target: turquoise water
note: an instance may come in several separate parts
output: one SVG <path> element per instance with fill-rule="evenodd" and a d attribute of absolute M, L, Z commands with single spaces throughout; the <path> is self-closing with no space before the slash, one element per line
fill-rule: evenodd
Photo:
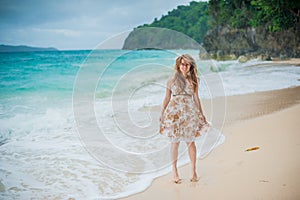
<path fill-rule="evenodd" d="M 17 110 L 13 110 L 16 106 L 21 107 L 26 107 L 31 110 L 41 111 L 45 111 L 44 108 L 58 103 L 64 101 L 72 96 L 73 82 L 80 65 L 89 53 L 88 51 L 70 52 L 67 51 L 63 52 L 39 52 L 17 53 L 4 53 L 0 54 L 0 80 L 1 102 L 1 109 L 2 117 L 8 114 L 12 115 Z"/>
<path fill-rule="evenodd" d="M 75 51 L 9 53 L 0 53 L 0 188 L 4 188 L 0 195 L 4 199 L 28 199 L 32 198 L 43 199 L 65 199 L 69 197 L 93 199 L 108 197 L 117 198 L 144 190 L 154 178 L 171 170 L 154 164 L 154 159 L 146 156 L 151 153 L 166 150 L 162 155 L 168 156 L 168 150 L 165 140 L 156 136 L 158 116 L 152 113 L 148 112 L 147 108 L 160 106 L 164 96 L 166 81 L 173 72 L 173 66 L 177 55 L 188 52 L 197 59 L 198 51 L 157 51 L 153 50 L 137 51 L 111 50 Z M 197 60 L 201 82 L 199 94 L 201 98 L 211 99 L 217 96 L 224 96 L 291 87 L 299 85 L 300 68 L 293 66 L 271 66 L 269 62 L 261 62 L 256 60 L 243 64 L 236 61 L 218 62 L 209 60 L 205 61 Z M 77 108 L 77 104 L 85 101 L 91 93 L 93 112 L 104 136 L 112 143 L 114 148 L 121 149 L 129 154 L 138 156 L 130 160 L 133 164 L 140 163 L 135 172 L 157 170 L 155 174 L 147 173 L 135 173 L 131 174 L 122 172 L 130 165 L 129 161 L 117 154 L 113 154 L 113 149 L 107 149 L 103 162 L 99 162 L 83 142 L 84 138 L 79 128 L 94 123 L 85 106 Z M 202 144 L 198 144 L 204 158 L 205 150 L 209 152 L 211 148 L 204 148 Z M 181 164 L 186 163 L 186 158 L 183 153 Z M 99 143 L 95 140 L 96 147 L 108 145 Z M 108 163 L 114 167 L 106 166 L 104 162 Z M 209 139 L 204 138 L 207 145 Z M 146 140 L 142 138 L 152 138 Z"/>

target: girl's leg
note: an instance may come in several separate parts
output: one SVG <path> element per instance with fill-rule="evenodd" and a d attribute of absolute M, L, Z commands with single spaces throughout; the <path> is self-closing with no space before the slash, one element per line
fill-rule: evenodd
<path fill-rule="evenodd" d="M 197 174 L 196 171 L 196 147 L 194 142 L 190 142 L 189 144 L 187 141 L 189 156 L 191 161 L 192 177 L 190 180 L 194 182 L 198 180 Z"/>
<path fill-rule="evenodd" d="M 172 142 L 171 145 L 171 151 L 172 167 L 173 175 L 173 179 L 175 183 L 179 183 L 180 181 L 180 180 L 177 169 L 178 152 L 180 142 Z"/>

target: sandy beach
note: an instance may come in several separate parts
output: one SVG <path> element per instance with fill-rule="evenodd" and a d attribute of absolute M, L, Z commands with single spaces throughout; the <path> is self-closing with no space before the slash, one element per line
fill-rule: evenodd
<path fill-rule="evenodd" d="M 197 162 L 197 169 L 200 180 L 194 184 L 189 181 L 190 175 L 190 165 L 188 164 L 179 169 L 180 176 L 183 180 L 181 184 L 174 184 L 170 173 L 153 181 L 151 186 L 143 192 L 124 198 L 129 200 L 142 199 L 222 199 L 300 199 L 300 191 L 299 193 L 300 181 L 299 177 L 300 171 L 300 137 L 299 133 L 300 127 L 299 119 L 300 107 L 300 87 L 295 87 L 286 89 L 264 92 L 258 92 L 244 95 L 240 95 L 227 97 L 227 111 L 225 125 L 222 131 L 226 137 L 226 141 L 221 146 L 217 148 L 207 157 Z M 246 149 L 259 146 L 259 150 L 246 151 Z M 207 102 L 203 102 L 204 106 L 204 110 Z"/>

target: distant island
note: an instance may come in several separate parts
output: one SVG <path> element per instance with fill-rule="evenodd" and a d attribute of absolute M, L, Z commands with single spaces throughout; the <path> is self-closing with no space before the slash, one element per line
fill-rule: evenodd
<path fill-rule="evenodd" d="M 22 45 L 17 46 L 7 45 L 0 45 L 0 53 L 9 52 L 35 52 L 40 51 L 38 52 L 43 51 L 58 51 L 58 49 L 51 47 L 46 48 L 38 47 L 34 47 Z"/>

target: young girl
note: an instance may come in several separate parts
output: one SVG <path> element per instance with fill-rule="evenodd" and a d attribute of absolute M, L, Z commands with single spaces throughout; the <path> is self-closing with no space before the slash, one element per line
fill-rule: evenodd
<path fill-rule="evenodd" d="M 185 54 L 180 56 L 176 59 L 175 72 L 174 76 L 168 80 L 165 98 L 163 102 L 160 119 L 160 133 L 169 136 L 171 143 L 171 153 L 173 176 L 173 180 L 176 184 L 181 182 L 177 169 L 178 149 L 181 140 L 187 143 L 190 160 L 191 160 L 192 174 L 190 181 L 194 182 L 199 180 L 196 171 L 196 147 L 194 142 L 197 137 L 208 131 L 209 126 L 203 113 L 198 93 L 198 83 L 197 67 L 194 59 L 189 54 Z"/>

